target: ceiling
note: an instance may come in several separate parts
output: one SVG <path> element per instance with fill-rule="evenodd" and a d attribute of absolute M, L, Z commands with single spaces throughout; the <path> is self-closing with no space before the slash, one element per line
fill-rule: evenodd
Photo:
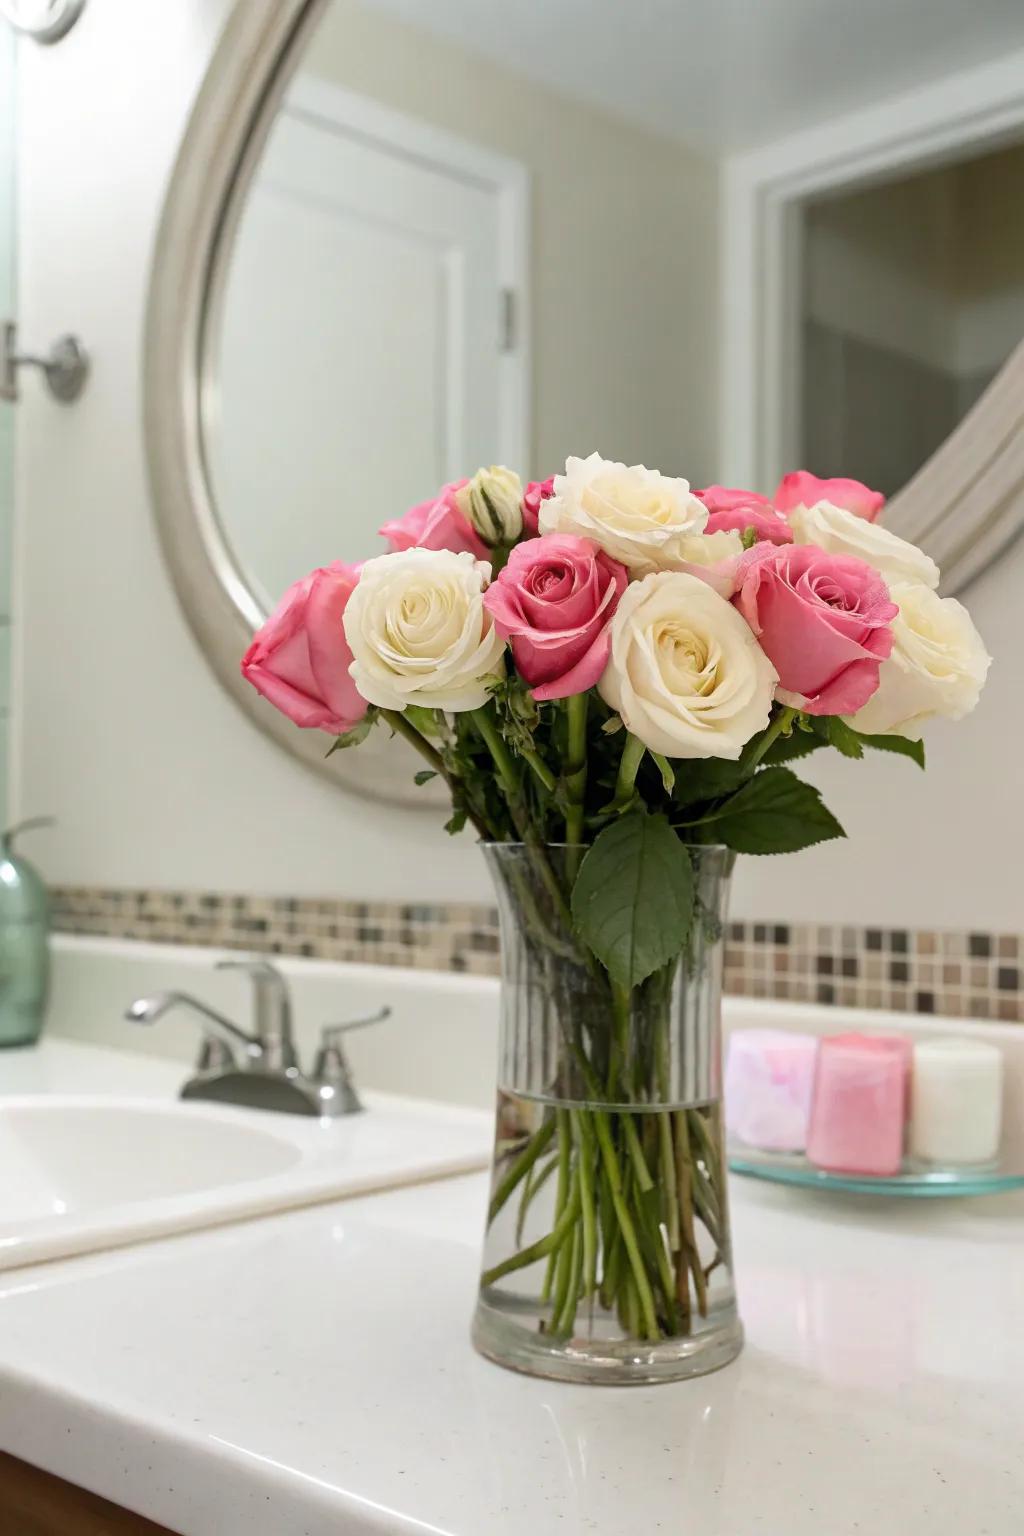
<path fill-rule="evenodd" d="M 376 8 L 447 38 L 569 96 L 592 103 L 651 130 L 718 153 L 750 148 L 938 78 L 959 68 L 990 61 L 1024 45 L 1024 0 L 363 0 Z"/>

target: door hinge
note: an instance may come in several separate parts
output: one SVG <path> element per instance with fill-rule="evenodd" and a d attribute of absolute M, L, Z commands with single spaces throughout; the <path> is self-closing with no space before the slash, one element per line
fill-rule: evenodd
<path fill-rule="evenodd" d="M 499 350 L 505 353 L 514 351 L 517 343 L 517 294 L 513 288 L 503 288 L 500 295 Z"/>

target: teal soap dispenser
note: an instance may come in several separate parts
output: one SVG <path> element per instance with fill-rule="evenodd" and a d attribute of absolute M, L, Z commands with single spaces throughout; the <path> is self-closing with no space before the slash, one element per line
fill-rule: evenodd
<path fill-rule="evenodd" d="M 45 885 L 33 866 L 14 852 L 14 840 L 20 833 L 52 823 L 48 817 L 24 821 L 0 835 L 0 1048 L 34 1043 L 40 1034 L 47 997 L 49 976 L 49 903 Z"/>

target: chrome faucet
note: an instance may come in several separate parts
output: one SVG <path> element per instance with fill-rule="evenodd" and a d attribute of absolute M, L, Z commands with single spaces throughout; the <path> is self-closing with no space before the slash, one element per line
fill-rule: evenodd
<path fill-rule="evenodd" d="M 167 991 L 134 1000 L 124 1014 L 129 1023 L 152 1024 L 175 1008 L 193 1013 L 204 1035 L 194 1076 L 182 1087 L 181 1097 L 332 1118 L 362 1110 L 341 1039 L 346 1031 L 385 1020 L 392 1012 L 387 1006 L 367 1017 L 325 1027 L 312 1072 L 308 1077 L 300 1071 L 292 1030 L 290 997 L 284 976 L 265 959 L 218 961 L 216 969 L 243 971 L 252 978 L 254 990 L 254 1028 L 250 1034 L 194 996 L 178 991 Z"/>

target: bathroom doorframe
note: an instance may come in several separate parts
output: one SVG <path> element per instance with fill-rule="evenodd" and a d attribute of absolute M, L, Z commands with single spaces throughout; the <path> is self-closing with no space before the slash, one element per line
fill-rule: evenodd
<path fill-rule="evenodd" d="M 722 261 L 720 320 L 722 342 L 719 387 L 719 473 L 723 482 L 771 492 L 781 470 L 795 466 L 796 424 L 800 419 L 799 369 L 791 366 L 799 344 L 800 321 L 802 204 L 810 195 L 855 188 L 950 162 L 1020 139 L 1024 131 L 1024 50 L 989 64 L 961 71 L 928 85 L 723 161 L 721 181 L 720 226 Z M 907 516 L 899 530 L 913 538 L 918 514 L 904 491 L 890 504 L 894 515 L 905 505 Z M 1024 374 L 1024 343 L 1006 366 Z M 992 464 L 994 432 L 990 431 L 986 464 Z M 954 445 L 955 432 L 938 454 Z"/>

